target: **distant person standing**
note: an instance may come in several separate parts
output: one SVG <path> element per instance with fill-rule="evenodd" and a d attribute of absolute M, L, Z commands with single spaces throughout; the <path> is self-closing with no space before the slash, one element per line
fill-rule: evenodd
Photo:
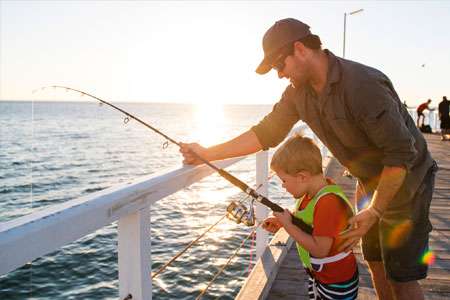
<path fill-rule="evenodd" d="M 450 133 L 450 114 L 449 116 L 450 101 L 448 101 L 446 96 L 443 96 L 443 100 L 439 103 L 438 112 L 439 110 L 439 116 L 441 123 L 440 127 L 441 129 L 442 140 L 444 141 L 446 140 L 450 140 L 450 139 L 445 136 Z"/>
<path fill-rule="evenodd" d="M 427 102 L 420 104 L 417 109 L 417 127 L 420 128 L 421 126 L 424 122 L 425 118 L 424 113 L 423 115 L 424 110 L 428 110 L 431 111 L 435 109 L 430 109 L 429 106 L 432 101 L 431 99 L 428 99 Z M 421 124 L 420 120 L 422 116 L 422 124 Z"/>

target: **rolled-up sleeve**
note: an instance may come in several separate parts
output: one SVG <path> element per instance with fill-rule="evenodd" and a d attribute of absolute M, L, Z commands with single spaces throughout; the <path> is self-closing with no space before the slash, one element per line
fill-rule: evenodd
<path fill-rule="evenodd" d="M 267 115 L 256 125 L 251 128 L 251 129 L 256 135 L 264 150 L 276 146 L 283 141 L 295 123 L 300 119 L 294 103 L 295 92 L 294 87 L 288 86 L 284 92 L 279 102 L 275 104 L 271 112 Z"/>
<path fill-rule="evenodd" d="M 382 164 L 386 166 L 404 166 L 408 170 L 410 169 L 417 157 L 417 151 L 414 146 L 415 140 L 406 125 L 406 121 L 399 111 L 398 100 L 395 93 L 392 89 L 391 83 L 387 80 L 376 80 L 362 84 L 351 101 L 356 117 L 370 141 L 383 152 Z"/>

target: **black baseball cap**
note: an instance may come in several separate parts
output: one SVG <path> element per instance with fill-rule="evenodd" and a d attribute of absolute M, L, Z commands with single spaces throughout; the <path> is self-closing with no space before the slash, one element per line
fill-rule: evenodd
<path fill-rule="evenodd" d="M 277 57 L 280 50 L 287 45 L 303 38 L 311 34 L 308 25 L 298 20 L 291 18 L 288 18 L 277 21 L 272 27 L 270 27 L 266 32 L 263 38 L 263 42 L 264 58 L 255 71 L 259 74 L 265 74 L 271 70 L 271 67 Z"/>

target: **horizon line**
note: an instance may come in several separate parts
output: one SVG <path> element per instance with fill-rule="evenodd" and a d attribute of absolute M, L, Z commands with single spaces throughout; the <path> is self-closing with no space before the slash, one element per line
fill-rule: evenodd
<path fill-rule="evenodd" d="M 92 100 L 93 101 L 87 100 L 61 100 L 41 99 L 37 100 L 31 99 L 33 100 L 27 99 L 0 99 L 0 102 L 44 102 L 48 103 L 53 102 L 84 103 L 95 103 L 98 101 Z M 114 103 L 119 103 L 142 104 L 179 104 L 194 105 L 198 104 L 201 105 L 205 105 L 205 103 L 189 102 L 182 102 L 172 101 L 168 102 L 148 101 L 138 101 L 140 100 L 132 101 L 125 101 L 114 101 Z M 276 103 L 236 103 L 230 102 L 232 103 L 215 103 L 221 105 L 243 105 L 241 106 L 250 105 L 270 105 L 272 106 Z"/>

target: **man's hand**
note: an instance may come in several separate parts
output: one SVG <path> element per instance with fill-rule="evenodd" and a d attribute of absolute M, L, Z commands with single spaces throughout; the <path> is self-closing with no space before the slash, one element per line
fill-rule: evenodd
<path fill-rule="evenodd" d="M 202 162 L 191 152 L 193 151 L 208 161 L 214 161 L 229 158 L 251 154 L 262 150 L 262 147 L 256 135 L 252 130 L 248 130 L 237 137 L 224 143 L 205 148 L 196 143 L 180 143 L 180 151 L 184 158 L 183 163 L 186 164 L 201 164 Z"/>
<path fill-rule="evenodd" d="M 292 216 L 291 212 L 287 209 L 283 209 L 285 210 L 282 212 L 273 212 L 274 215 L 278 220 L 281 224 L 282 226 L 286 228 L 287 226 L 292 225 Z"/>
<path fill-rule="evenodd" d="M 338 251 L 347 251 L 352 249 L 359 241 L 362 236 L 366 234 L 371 227 L 377 222 L 387 208 L 391 200 L 393 199 L 403 183 L 407 172 L 405 166 L 384 166 L 378 185 L 374 193 L 369 207 L 360 211 L 360 212 L 348 221 L 354 227 L 340 236 L 346 240 L 338 247 Z M 357 194 L 359 189 L 357 186 Z M 361 195 L 357 195 L 358 198 Z"/>
<path fill-rule="evenodd" d="M 192 152 L 193 151 L 204 158 L 207 159 L 207 149 L 203 147 L 197 143 L 180 143 L 180 147 L 179 151 L 183 156 L 183 164 L 193 165 L 197 165 L 202 163 L 202 161 L 197 158 Z"/>
<path fill-rule="evenodd" d="M 338 248 L 338 251 L 342 252 L 346 252 L 351 250 L 358 243 L 362 236 L 366 234 L 369 230 L 378 220 L 375 214 L 372 213 L 369 208 L 362 210 L 348 221 L 351 226 L 352 226 L 350 230 L 342 234 L 341 238 L 345 240 Z"/>
<path fill-rule="evenodd" d="M 282 225 L 276 217 L 272 216 L 265 219 L 262 224 L 262 228 L 263 228 L 267 231 L 272 233 L 276 233 L 282 226 Z"/>

